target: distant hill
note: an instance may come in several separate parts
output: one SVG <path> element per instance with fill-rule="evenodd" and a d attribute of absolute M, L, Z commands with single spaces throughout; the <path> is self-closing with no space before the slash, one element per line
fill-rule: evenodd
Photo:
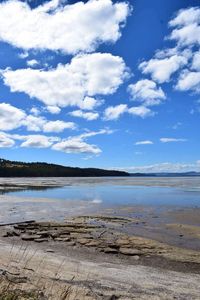
<path fill-rule="evenodd" d="M 92 177 L 115 176 L 129 176 L 129 173 L 121 171 L 109 170 L 100 169 L 94 168 L 81 168 L 71 167 L 54 164 L 50 164 L 42 162 L 34 162 L 28 163 L 16 161 L 11 161 L 3 159 L 0 159 L 0 177 Z"/>
<path fill-rule="evenodd" d="M 191 177 L 200 176 L 200 172 L 190 171 L 191 172 L 174 173 L 165 172 L 159 173 L 130 173 L 130 176 L 135 177 Z"/>

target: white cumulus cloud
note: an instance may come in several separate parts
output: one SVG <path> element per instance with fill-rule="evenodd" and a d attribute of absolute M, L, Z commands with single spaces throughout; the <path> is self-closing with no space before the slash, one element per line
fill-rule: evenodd
<path fill-rule="evenodd" d="M 178 90 L 183 91 L 187 91 L 191 90 L 197 93 L 200 93 L 200 72 L 191 71 L 187 70 L 184 70 L 179 77 L 177 83 L 175 87 Z"/>
<path fill-rule="evenodd" d="M 200 7 L 191 7 L 189 8 L 183 9 L 179 11 L 178 12 L 175 17 L 170 21 L 169 25 L 173 28 L 172 32 L 170 36 L 170 39 L 175 40 L 177 41 L 178 45 L 182 47 L 194 45 L 199 45 L 200 43 Z"/>
<path fill-rule="evenodd" d="M 25 139 L 25 141 L 20 145 L 21 147 L 34 148 L 47 148 L 51 146 L 56 139 L 42 135 L 28 135 L 30 136 L 21 137 Z"/>
<path fill-rule="evenodd" d="M 12 130 L 16 128 L 20 127 L 26 115 L 24 111 L 13 106 L 7 103 L 0 103 L 0 130 Z"/>
<path fill-rule="evenodd" d="M 85 112 L 81 110 L 76 110 L 69 113 L 69 114 L 74 117 L 82 118 L 87 120 L 90 121 L 98 119 L 99 115 L 99 113 L 95 112 Z"/>
<path fill-rule="evenodd" d="M 44 124 L 43 129 L 44 132 L 61 132 L 65 129 L 75 129 L 76 127 L 74 123 L 72 122 L 67 122 L 59 120 L 55 120 L 57 121 L 49 121 Z"/>
<path fill-rule="evenodd" d="M 61 151 L 67 153 L 88 153 L 96 155 L 100 154 L 102 151 L 99 147 L 93 144 L 90 144 L 86 142 L 87 139 L 94 136 L 101 134 L 109 134 L 113 132 L 110 130 L 102 129 L 104 130 L 97 131 L 87 132 L 77 136 L 70 137 L 59 142 L 53 145 L 52 148 L 54 150 Z"/>
<path fill-rule="evenodd" d="M 93 107 L 98 103 L 90 98 L 99 94 L 104 95 L 113 94 L 123 82 L 128 75 L 128 72 L 125 64 L 122 58 L 108 53 L 94 53 L 85 55 L 75 56 L 71 61 L 71 63 L 65 65 L 59 64 L 57 68 L 48 70 L 48 71 L 32 69 L 23 69 L 13 70 L 7 69 L 1 72 L 5 84 L 9 86 L 12 92 L 23 92 L 43 102 L 47 107 L 54 106 L 58 107 L 77 106 L 84 109 L 84 104 L 86 109 Z"/>
<path fill-rule="evenodd" d="M 175 54 L 169 57 L 166 57 L 161 59 L 157 58 L 153 58 L 148 61 L 143 61 L 145 62 L 140 63 L 139 68 L 142 72 L 144 74 L 150 74 L 153 80 L 157 81 L 159 83 L 168 82 L 170 79 L 172 74 L 178 70 L 183 66 L 187 64 L 188 60 L 187 56 Z"/>
<path fill-rule="evenodd" d="M 38 65 L 40 63 L 36 60 L 34 59 L 30 60 L 29 60 L 26 62 L 27 66 L 32 67 L 34 67 Z"/>
<path fill-rule="evenodd" d="M 6 135 L 5 133 L 1 132 L 0 133 L 0 148 L 9 148 L 14 146 L 15 145 L 15 141 Z"/>
<path fill-rule="evenodd" d="M 130 84 L 128 88 L 128 90 L 132 98 L 133 99 L 141 102 L 145 105 L 148 106 L 160 104 L 162 100 L 165 100 L 166 98 L 165 94 L 161 87 L 157 87 L 157 85 L 154 81 L 146 79 L 143 79 L 138 81 L 134 84 Z"/>
<path fill-rule="evenodd" d="M 104 119 L 107 120 L 116 120 L 123 114 L 127 111 L 127 105 L 125 104 L 121 104 L 116 106 L 111 106 L 107 108 L 106 109 L 104 113 Z"/>
<path fill-rule="evenodd" d="M 59 50 L 68 54 L 74 54 L 80 51 L 85 51 L 90 52 L 95 50 L 100 43 L 110 42 L 114 43 L 121 37 L 121 28 L 124 24 L 128 15 L 130 12 L 130 8 L 127 2 L 120 2 L 114 3 L 110 0 L 90 0 L 85 3 L 80 1 L 74 4 L 69 4 L 63 5 L 61 0 L 53 0 L 45 3 L 33 9 L 25 2 L 14 0 L 1 2 L 0 7 L 0 40 L 9 43 L 14 46 L 25 50 L 34 49 L 42 50 L 47 49 L 55 51 Z"/>
<path fill-rule="evenodd" d="M 16 129 L 24 126 L 29 131 L 33 131 L 37 132 L 41 131 L 48 132 L 61 132 L 66 129 L 74 129 L 76 128 L 76 124 L 72 122 L 67 122 L 60 120 L 50 121 L 46 119 L 46 118 L 42 116 L 38 116 L 39 112 L 38 109 L 34 108 L 31 109 L 32 114 L 28 114 L 23 110 L 15 107 L 7 103 L 0 103 L 0 130 L 2 130 L 7 131 Z"/>

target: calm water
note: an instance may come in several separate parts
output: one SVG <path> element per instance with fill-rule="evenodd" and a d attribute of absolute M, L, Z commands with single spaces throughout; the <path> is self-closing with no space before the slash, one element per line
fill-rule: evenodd
<path fill-rule="evenodd" d="M 46 198 L 57 199 L 65 201 L 87 201 L 107 206 L 118 205 L 141 205 L 172 206 L 170 205 L 189 207 L 200 207 L 200 178 L 115 178 L 86 178 L 82 179 L 72 178 L 59 179 L 59 178 L 54 179 L 45 179 L 41 179 L 44 186 L 45 186 L 45 181 L 49 187 L 47 187 L 43 190 L 36 190 L 32 189 L 20 191 L 9 192 L 9 195 L 27 198 L 26 197 Z M 65 186 L 58 187 L 52 187 L 52 180 L 54 186 L 55 186 L 57 180 L 58 186 L 61 182 Z M 39 187 L 39 179 L 33 179 Z M 25 178 L 23 182 L 19 183 L 19 186 L 24 185 Z M 27 179 L 30 185 L 31 180 Z"/>

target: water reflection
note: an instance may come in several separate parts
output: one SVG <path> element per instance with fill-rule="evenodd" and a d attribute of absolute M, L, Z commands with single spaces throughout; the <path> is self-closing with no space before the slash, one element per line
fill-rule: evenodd
<path fill-rule="evenodd" d="M 103 184 L 94 185 L 90 184 L 59 187 L 33 187 L 26 189 L 3 191 L 4 194 L 8 192 L 12 195 L 20 197 L 47 198 L 68 201 L 85 201 L 96 204 L 101 204 L 105 206 L 120 205 L 153 205 L 157 206 L 164 205 L 189 206 L 187 207 L 196 206 L 200 207 L 200 191 L 197 189 L 194 190 L 185 188 L 167 187 L 121 185 L 107 185 Z"/>

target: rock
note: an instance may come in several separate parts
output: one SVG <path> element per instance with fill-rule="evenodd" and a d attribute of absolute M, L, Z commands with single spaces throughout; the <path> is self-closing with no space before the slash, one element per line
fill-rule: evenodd
<path fill-rule="evenodd" d="M 109 248 L 118 249 L 119 249 L 119 245 L 118 245 L 114 243 L 109 243 L 108 241 L 107 245 Z"/>
<path fill-rule="evenodd" d="M 51 237 L 54 239 L 58 238 L 60 235 L 60 233 L 58 232 L 53 232 L 52 234 L 51 232 Z"/>
<path fill-rule="evenodd" d="M 39 231 L 36 233 L 42 236 L 40 237 L 46 238 L 50 236 L 51 236 L 51 232 L 45 231 Z"/>
<path fill-rule="evenodd" d="M 102 250 L 106 253 L 115 254 L 119 253 L 118 252 L 118 250 L 113 248 L 108 247 Z"/>
<path fill-rule="evenodd" d="M 79 234 L 81 233 L 70 233 L 70 237 L 79 239 L 80 238 L 81 240 L 82 237 L 83 236 Z"/>
<path fill-rule="evenodd" d="M 140 255 L 143 253 L 141 251 L 136 249 L 126 248 L 120 247 L 119 251 L 121 254 L 128 255 Z"/>
<path fill-rule="evenodd" d="M 57 241 L 62 242 L 64 240 L 62 238 L 58 237 L 59 238 L 55 238 L 54 241 Z"/>
<path fill-rule="evenodd" d="M 90 243 L 90 239 L 83 238 L 79 238 L 78 237 L 77 242 L 83 245 Z"/>
<path fill-rule="evenodd" d="M 100 243 L 99 241 L 92 240 L 94 241 L 91 241 L 85 245 L 88 247 L 97 247 L 101 244 Z"/>
<path fill-rule="evenodd" d="M 13 230 L 9 231 L 7 231 L 4 235 L 3 233 L 3 237 L 7 237 L 20 236 L 20 235 L 17 231 Z"/>
<path fill-rule="evenodd" d="M 59 230 L 57 233 L 57 234 L 62 235 L 70 235 L 70 231 L 66 230 Z"/>
<path fill-rule="evenodd" d="M 119 246 L 123 245 L 121 246 L 126 245 L 127 249 L 128 247 L 128 246 L 130 243 L 131 242 L 127 239 L 117 239 L 116 242 L 117 246 L 118 244 Z"/>
<path fill-rule="evenodd" d="M 36 239 L 40 239 L 42 237 L 39 235 L 28 235 L 24 234 L 26 235 L 22 235 L 21 239 L 22 237 L 22 240 L 27 241 L 32 241 Z"/>
<path fill-rule="evenodd" d="M 33 240 L 36 242 L 39 243 L 45 242 L 48 242 L 48 239 L 46 238 L 38 238 Z"/>
<path fill-rule="evenodd" d="M 55 251 L 52 249 L 46 249 L 46 252 L 50 253 L 54 253 Z"/>
<path fill-rule="evenodd" d="M 90 239 L 90 240 L 94 238 L 92 235 L 88 234 L 84 234 L 80 236 L 83 238 Z"/>
<path fill-rule="evenodd" d="M 64 237 L 63 239 L 62 237 L 63 242 L 68 242 L 72 240 L 68 237 Z"/>
<path fill-rule="evenodd" d="M 75 242 L 73 241 L 69 241 L 71 242 L 67 242 L 67 246 L 74 246 L 75 244 Z"/>
<path fill-rule="evenodd" d="M 139 260 L 140 258 L 140 256 L 136 255 L 134 255 L 133 258 L 135 260 Z"/>

